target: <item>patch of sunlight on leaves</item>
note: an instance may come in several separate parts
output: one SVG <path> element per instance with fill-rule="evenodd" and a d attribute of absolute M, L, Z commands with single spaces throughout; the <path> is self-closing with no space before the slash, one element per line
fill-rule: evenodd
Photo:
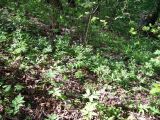
<path fill-rule="evenodd" d="M 48 91 L 49 94 L 56 97 L 61 99 L 64 100 L 66 99 L 66 97 L 59 88 L 55 88 L 53 89 Z"/>
<path fill-rule="evenodd" d="M 93 92 L 89 89 L 87 87 L 86 92 L 87 93 L 83 95 L 84 98 L 88 98 L 90 102 L 93 102 L 93 100 L 98 100 L 100 95 L 100 92 L 98 91 L 93 91 Z"/>
<path fill-rule="evenodd" d="M 154 83 L 150 91 L 151 92 L 149 93 L 153 95 L 160 94 L 160 83 Z"/>
<path fill-rule="evenodd" d="M 58 73 L 59 72 L 55 71 L 49 70 L 46 74 L 47 77 L 50 78 L 55 78 Z"/>
<path fill-rule="evenodd" d="M 129 32 L 130 34 L 135 35 L 137 34 L 137 30 L 136 32 L 135 28 L 131 28 Z"/>
<path fill-rule="evenodd" d="M 98 103 L 93 102 L 95 103 L 91 102 L 87 102 L 85 106 L 81 111 L 82 115 L 85 120 L 90 120 L 94 117 L 92 116 L 97 116 L 97 113 L 95 112 L 97 104 Z"/>
<path fill-rule="evenodd" d="M 149 31 L 150 29 L 150 27 L 149 26 L 145 26 L 141 29 L 144 31 Z"/>
<path fill-rule="evenodd" d="M 160 55 L 160 50 L 157 50 L 153 53 L 156 55 Z"/>

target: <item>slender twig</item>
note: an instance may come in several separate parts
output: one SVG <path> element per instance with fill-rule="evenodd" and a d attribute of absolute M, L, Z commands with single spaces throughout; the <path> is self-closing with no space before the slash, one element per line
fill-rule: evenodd
<path fill-rule="evenodd" d="M 85 46 L 88 42 L 88 39 L 87 41 L 89 29 L 92 16 L 96 13 L 99 7 L 99 3 L 94 10 L 93 8 L 88 17 L 87 24 L 85 28 L 85 33 L 84 40 Z"/>

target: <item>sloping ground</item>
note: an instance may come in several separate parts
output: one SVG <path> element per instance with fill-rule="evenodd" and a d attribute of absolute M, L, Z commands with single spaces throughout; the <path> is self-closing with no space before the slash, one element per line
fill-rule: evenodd
<path fill-rule="evenodd" d="M 104 31 L 99 34 L 89 41 L 90 45 L 86 46 L 78 45 L 70 45 L 70 35 L 60 34 L 56 36 L 56 44 L 55 42 L 56 50 L 54 54 L 52 50 L 51 42 L 46 38 L 48 34 L 42 36 L 41 34 L 29 32 L 19 28 L 15 28 L 14 24 L 11 28 L 6 30 L 7 25 L 12 25 L 12 21 L 8 21 L 1 30 L 0 35 L 1 38 L 0 53 L 0 118 L 6 120 L 42 120 L 47 119 L 52 120 L 56 119 L 63 120 L 79 120 L 83 119 L 106 120 L 156 120 L 160 120 L 160 100 L 158 95 L 151 94 L 152 84 L 160 82 L 159 70 L 159 55 L 158 50 L 155 54 L 156 50 L 160 49 L 159 40 L 154 40 L 147 38 L 137 38 L 133 37 L 129 41 L 112 33 L 107 33 Z"/>

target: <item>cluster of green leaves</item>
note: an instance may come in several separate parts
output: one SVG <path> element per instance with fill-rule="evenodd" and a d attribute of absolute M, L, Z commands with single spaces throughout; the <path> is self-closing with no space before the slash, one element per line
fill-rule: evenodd
<path fill-rule="evenodd" d="M 129 112 L 136 112 L 142 115 L 151 115 L 153 116 L 160 115 L 160 103 L 159 99 L 160 91 L 160 85 L 155 76 L 159 77 L 160 63 L 160 52 L 159 41 L 144 37 L 138 36 L 138 32 L 136 30 L 137 25 L 135 21 L 137 20 L 136 15 L 143 8 L 147 8 L 149 4 L 150 0 L 144 1 L 113 0 L 103 1 L 89 0 L 85 1 L 77 0 L 77 8 L 72 8 L 66 7 L 66 1 L 62 0 L 62 4 L 65 6 L 63 12 L 58 11 L 51 5 L 47 5 L 43 0 L 29 0 L 28 2 L 20 1 L 20 5 L 17 9 L 17 3 L 3 0 L 1 4 L 6 7 L 0 11 L 0 50 L 0 62 L 4 62 L 4 68 L 11 69 L 11 73 L 6 73 L 2 76 L 0 76 L 0 93 L 4 99 L 0 100 L 0 105 L 5 106 L 4 111 L 6 116 L 13 117 L 20 114 L 20 108 L 30 106 L 30 103 L 25 103 L 22 90 L 24 90 L 26 86 L 22 86 L 17 79 L 16 70 L 23 71 L 21 74 L 29 72 L 34 72 L 34 67 L 38 66 L 45 71 L 40 78 L 41 83 L 37 83 L 41 87 L 49 83 L 50 87 L 46 93 L 48 95 L 52 98 L 65 104 L 64 108 L 70 106 L 80 111 L 82 119 L 88 120 L 100 118 L 106 120 L 127 119 Z M 51 24 L 54 20 L 59 23 L 62 29 L 66 29 L 65 33 L 54 36 L 55 45 L 51 45 L 50 37 L 41 35 L 38 28 L 30 27 L 30 21 L 27 17 L 27 13 L 31 16 L 36 18 L 46 24 Z M 62 88 L 67 87 L 63 84 L 72 80 L 80 81 L 80 83 L 86 90 L 75 96 L 73 102 L 78 101 L 81 106 L 77 108 L 72 104 L 71 99 Z M 122 91 L 116 91 L 119 87 L 125 89 L 130 100 L 129 101 L 121 100 L 126 104 L 122 106 L 107 105 L 100 100 L 102 96 L 104 100 L 106 100 Z M 138 102 L 133 98 L 136 97 L 136 92 L 147 93 L 148 105 L 140 101 Z M 78 39 L 86 39 L 85 45 L 80 44 L 70 45 L 74 35 L 71 34 L 73 29 L 73 33 L 79 37 Z M 57 120 L 61 117 L 54 112 L 44 119 L 49 120 Z M 144 27 L 143 30 L 146 31 L 151 28 L 152 32 L 157 34 L 159 32 L 159 28 L 154 28 L 154 26 L 149 26 L 150 28 Z M 91 16 L 90 13 L 97 5 L 98 3 L 100 8 L 100 12 Z M 60 28 L 52 30 L 54 34 L 58 34 Z M 107 91 L 110 95 L 103 96 Z M 129 110 L 122 109 L 125 105 Z M 128 35 L 130 32 L 132 34 L 129 39 Z M 53 47 L 56 48 L 55 52 L 52 51 Z M 58 83 L 56 80 L 57 78 L 61 80 Z M 56 15 L 55 19 L 51 18 Z M 67 34 L 67 28 L 69 32 Z"/>

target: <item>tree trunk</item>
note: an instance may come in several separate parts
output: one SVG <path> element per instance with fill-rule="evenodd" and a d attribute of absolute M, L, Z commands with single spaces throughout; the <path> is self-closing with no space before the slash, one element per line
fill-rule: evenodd
<path fill-rule="evenodd" d="M 55 7 L 59 10 L 63 10 L 62 2 L 59 0 L 46 0 L 47 3 L 50 4 Z"/>
<path fill-rule="evenodd" d="M 69 7 L 75 8 L 76 6 L 75 0 L 68 0 L 68 3 Z"/>

